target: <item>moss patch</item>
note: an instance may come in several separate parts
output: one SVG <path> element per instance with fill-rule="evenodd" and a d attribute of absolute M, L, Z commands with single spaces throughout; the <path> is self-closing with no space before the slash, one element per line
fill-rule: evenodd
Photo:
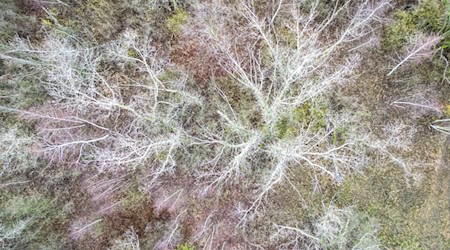
<path fill-rule="evenodd" d="M 185 10 L 178 8 L 173 15 L 168 18 L 166 24 L 168 31 L 174 35 L 178 35 L 181 33 L 181 29 L 182 25 L 186 23 L 189 17 L 188 13 Z"/>
<path fill-rule="evenodd" d="M 429 33 L 431 32 L 445 34 L 449 28 L 446 24 L 449 15 L 447 11 L 449 7 L 448 3 L 438 0 L 421 0 L 417 6 L 411 10 L 399 10 L 395 13 L 394 22 L 393 24 L 389 26 L 383 38 L 383 47 L 388 50 L 393 51 L 401 50 L 404 45 L 415 35 L 422 33 Z"/>
<path fill-rule="evenodd" d="M 294 109 L 293 113 L 288 116 L 283 117 L 276 125 L 275 128 L 276 137 L 280 139 L 296 136 L 301 131 L 302 127 L 306 127 L 312 125 L 311 128 L 313 132 L 317 132 L 321 131 L 325 128 L 326 124 L 325 117 L 327 110 L 327 108 L 323 106 L 314 106 L 309 102 L 307 102 L 302 105 L 295 109 Z"/>

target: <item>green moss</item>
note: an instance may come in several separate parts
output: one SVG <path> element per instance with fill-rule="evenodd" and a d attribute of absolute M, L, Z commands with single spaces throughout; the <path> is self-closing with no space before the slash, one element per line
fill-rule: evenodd
<path fill-rule="evenodd" d="M 41 22 L 43 26 L 49 28 L 53 28 L 54 26 L 53 22 L 49 19 L 45 18 L 47 19 L 42 19 Z"/>
<path fill-rule="evenodd" d="M 348 213 L 341 218 L 347 222 L 339 228 L 339 231 L 335 237 L 331 239 L 327 237 L 321 237 L 321 246 L 325 249 L 355 249 L 357 245 L 359 247 L 356 249 L 369 249 L 374 246 L 379 245 L 379 241 L 377 235 L 378 228 L 378 224 L 375 219 L 370 216 L 365 212 L 360 211 L 351 207 L 342 209 Z"/>
<path fill-rule="evenodd" d="M 28 196 L 14 196 L 8 199 L 7 202 L 3 203 L 1 215 L 4 221 L 13 221 L 18 218 L 25 218 L 29 217 L 42 218 L 46 216 L 53 206 L 53 201 L 39 195 L 32 195 Z"/>
<path fill-rule="evenodd" d="M 43 103 L 46 97 L 46 93 L 44 91 L 38 84 L 34 82 L 24 81 L 20 81 L 19 84 L 19 88 L 18 90 L 22 98 L 21 97 L 22 103 L 19 105 L 23 108 L 28 108 L 34 105 Z"/>
<path fill-rule="evenodd" d="M 194 246 L 190 245 L 192 244 L 186 243 L 181 243 L 183 244 L 179 244 L 176 248 L 176 250 L 195 250 Z"/>
<path fill-rule="evenodd" d="M 448 0 L 445 0 L 444 3 L 444 10 L 446 13 L 446 14 L 443 21 L 444 24 L 442 28 L 442 33 L 441 31 L 443 37 L 442 46 L 443 49 L 447 49 L 450 48 L 450 4 Z M 447 53 L 448 54 L 449 54 L 448 50 Z"/>
<path fill-rule="evenodd" d="M 131 48 L 130 47 L 127 51 L 127 55 L 130 57 L 135 58 L 139 58 L 139 54 L 135 49 Z"/>
<path fill-rule="evenodd" d="M 182 73 L 178 71 L 174 70 L 166 69 L 162 74 L 158 76 L 158 79 L 163 82 L 167 81 L 171 81 L 178 80 L 182 77 Z"/>
<path fill-rule="evenodd" d="M 262 43 L 261 44 L 262 48 L 261 49 L 261 60 L 263 65 L 268 65 L 270 68 L 270 66 L 273 62 L 273 59 L 270 51 L 268 46 L 266 44 Z"/>
<path fill-rule="evenodd" d="M 293 126 L 289 126 L 291 125 L 288 118 L 286 117 L 284 117 L 277 123 L 275 128 L 276 136 L 281 139 L 282 138 L 286 137 L 288 134 L 295 133 L 296 131 L 296 130 Z"/>
<path fill-rule="evenodd" d="M 155 159 L 162 162 L 166 160 L 167 156 L 167 152 L 159 152 L 155 155 Z"/>
<path fill-rule="evenodd" d="M 446 104 L 443 109 L 443 114 L 444 112 L 445 116 L 450 117 L 450 104 Z"/>
<path fill-rule="evenodd" d="M 413 14 L 416 16 L 418 25 L 421 27 L 429 29 L 437 32 L 441 30 L 444 26 L 445 20 L 448 14 L 444 2 L 440 0 L 422 0 L 417 7 Z"/>
<path fill-rule="evenodd" d="M 309 102 L 305 103 L 297 108 L 290 114 L 286 116 L 279 120 L 275 127 L 275 133 L 277 138 L 281 139 L 298 135 L 302 126 L 307 126 L 312 125 L 311 127 L 312 131 L 317 132 L 322 131 L 326 127 L 326 123 L 325 116 L 327 111 L 326 107 L 319 106 L 319 107 L 314 106 Z"/>
<path fill-rule="evenodd" d="M 97 34 L 106 37 L 110 37 L 110 32 L 116 29 L 116 24 L 112 21 L 111 17 L 115 14 L 115 9 L 112 2 L 111 4 L 109 1 L 101 0 L 88 0 L 85 4 L 81 5 L 80 8 L 76 10 L 81 16 L 86 16 L 87 13 L 91 22 L 95 22 L 90 27 L 95 30 Z"/>
<path fill-rule="evenodd" d="M 320 1 L 310 0 L 305 0 L 302 2 L 301 9 L 305 15 L 309 15 L 312 10 L 314 10 L 315 18 L 318 23 L 323 22 L 323 21 L 328 19 L 330 16 L 335 10 L 337 8 L 343 7 L 346 3 L 345 1 L 333 0 Z M 347 17 L 345 11 L 342 11 L 338 13 L 338 15 L 334 18 L 338 22 L 345 19 Z"/>
<path fill-rule="evenodd" d="M 151 8 L 150 4 L 144 4 L 140 1 L 114 0 L 116 1 L 100 0 L 87 0 L 80 4 L 72 4 L 73 11 L 65 6 L 58 14 L 57 18 L 61 25 L 69 28 L 83 34 L 86 40 L 94 38 L 95 44 L 101 41 L 108 41 L 116 38 L 117 34 L 121 33 L 125 27 L 130 27 L 137 31 L 141 27 L 155 24 L 155 19 L 168 15 L 165 11 L 161 10 L 157 13 Z M 162 20 L 158 20 L 158 23 L 164 24 Z M 140 30 L 140 34 L 144 35 L 144 31 Z"/>
<path fill-rule="evenodd" d="M 395 21 L 393 25 L 389 27 L 387 32 L 383 40 L 383 46 L 389 50 L 396 50 L 401 49 L 404 44 L 406 44 L 408 37 L 418 32 L 418 26 L 415 17 L 410 12 L 402 11 L 398 11 L 395 15 Z"/>
<path fill-rule="evenodd" d="M 166 24 L 168 31 L 174 35 L 179 35 L 181 32 L 181 26 L 186 23 L 189 17 L 188 13 L 185 10 L 178 8 L 173 15 L 168 18 Z"/>
<path fill-rule="evenodd" d="M 0 176 L 0 183 L 13 183 L 12 185 L 2 186 L 0 189 L 0 231 L 5 230 L 10 232 L 18 227 L 18 225 L 25 225 L 22 229 L 14 238 L 7 241 L 6 244 L 12 246 L 11 249 L 70 249 L 68 240 L 67 238 L 71 216 L 75 213 L 86 197 L 79 187 L 81 174 L 73 169 L 67 171 L 60 165 L 54 167 L 42 164 L 38 161 L 31 163 L 32 156 L 29 156 L 27 168 L 19 172 L 9 172 Z"/>
<path fill-rule="evenodd" d="M 414 9 L 405 11 L 406 10 L 400 10 L 395 13 L 394 22 L 391 26 L 388 27 L 383 39 L 383 47 L 388 50 L 398 51 L 406 44 L 410 38 L 419 33 L 426 33 L 435 32 L 443 34 L 447 32 L 446 21 L 448 18 L 448 11 L 449 5 L 439 0 L 422 0 Z"/>

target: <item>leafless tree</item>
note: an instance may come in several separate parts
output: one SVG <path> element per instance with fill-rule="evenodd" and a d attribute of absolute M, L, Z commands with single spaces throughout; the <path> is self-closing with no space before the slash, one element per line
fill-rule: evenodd
<path fill-rule="evenodd" d="M 354 149 L 361 144 L 356 140 L 349 140 L 339 145 L 331 143 L 329 139 L 345 121 L 327 116 L 327 128 L 319 132 L 313 130 L 315 120 L 304 124 L 295 136 L 281 140 L 268 138 L 275 133 L 277 125 L 285 117 L 291 116 L 295 109 L 309 102 L 314 102 L 337 87 L 350 82 L 353 74 L 359 63 L 358 47 L 374 29 L 374 23 L 382 21 L 381 15 L 390 5 L 384 1 L 379 2 L 365 1 L 355 6 L 350 7 L 350 2 L 345 2 L 341 7 L 337 6 L 324 22 L 317 23 L 318 1 L 314 2 L 310 10 L 305 11 L 300 3 L 294 2 L 286 7 L 281 0 L 270 16 L 259 17 L 253 5 L 247 2 L 240 5 L 241 14 L 249 25 L 239 28 L 245 31 L 244 38 L 234 40 L 248 42 L 243 44 L 235 44 L 230 36 L 236 34 L 223 24 L 217 23 L 212 27 L 200 29 L 207 33 L 224 70 L 238 82 L 242 90 L 250 92 L 261 116 L 264 131 L 256 130 L 240 120 L 228 98 L 221 92 L 225 105 L 217 109 L 222 122 L 223 131 L 212 131 L 205 129 L 201 136 L 192 139 L 195 143 L 205 145 L 215 145 L 217 154 L 213 155 L 207 163 L 214 172 L 208 171 L 202 174 L 201 178 L 214 176 L 212 184 L 226 182 L 233 175 L 238 177 L 252 162 L 258 153 L 265 154 L 269 161 L 255 163 L 268 165 L 269 173 L 261 179 L 260 187 L 247 211 L 243 213 L 242 223 L 249 213 L 258 209 L 269 191 L 273 189 L 276 184 L 285 179 L 286 168 L 294 166 L 308 166 L 335 179 L 339 179 L 342 171 L 357 167 L 359 153 Z M 280 41 L 279 30 L 272 24 L 276 21 L 281 22 L 282 27 L 288 29 L 295 38 L 295 45 L 288 46 Z M 338 16 L 343 10 L 353 13 L 346 21 L 347 25 L 338 31 L 334 31 L 331 35 L 325 36 Z M 333 60 L 337 55 L 345 59 L 337 61 Z M 220 161 L 224 157 L 226 163 Z"/>
<path fill-rule="evenodd" d="M 101 171 L 126 168 L 133 169 L 145 163 L 154 163 L 154 179 L 171 170 L 176 164 L 174 158 L 175 151 L 181 146 L 185 134 L 175 117 L 185 104 L 201 103 L 200 98 L 188 92 L 184 84 L 186 79 L 181 72 L 177 78 L 162 80 L 168 61 L 159 58 L 150 44 L 140 41 L 132 31 L 124 34 L 122 39 L 100 46 L 89 48 L 70 37 L 50 33 L 41 45 L 32 45 L 27 41 L 18 39 L 10 45 L 10 49 L 1 54 L 1 58 L 29 66 L 33 72 L 37 74 L 42 84 L 53 100 L 39 110 L 17 111 L 40 122 L 39 131 L 42 147 L 50 159 L 62 159 L 71 154 L 71 163 L 95 166 Z M 123 70 L 135 71 L 136 77 L 132 78 L 125 75 L 117 77 L 108 74 L 108 70 L 100 63 L 105 60 L 117 64 Z"/>

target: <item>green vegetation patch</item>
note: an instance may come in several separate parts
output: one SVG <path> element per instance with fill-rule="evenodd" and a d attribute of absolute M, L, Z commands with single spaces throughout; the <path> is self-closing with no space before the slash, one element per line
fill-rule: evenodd
<path fill-rule="evenodd" d="M 405 178 L 404 172 L 400 169 L 392 167 L 374 167 L 367 169 L 364 175 L 355 174 L 349 177 L 340 188 L 336 196 L 338 201 L 342 205 L 356 205 L 360 211 L 366 211 L 368 215 L 377 219 L 381 226 L 380 231 L 380 238 L 382 245 L 390 248 L 401 249 L 436 249 L 439 243 L 445 241 L 444 236 L 437 230 L 440 226 L 439 218 L 433 218 L 431 211 L 435 208 L 433 202 L 433 191 L 432 193 L 433 180 L 430 172 L 421 183 L 409 183 Z"/>
<path fill-rule="evenodd" d="M 398 10 L 395 14 L 394 22 L 388 27 L 383 39 L 383 47 L 388 50 L 393 51 L 401 50 L 404 45 L 407 44 L 410 38 L 420 33 L 434 33 L 445 34 L 450 31 L 450 27 L 448 24 L 449 14 L 448 9 L 450 5 L 446 1 L 434 0 L 421 0 L 417 6 L 410 10 Z"/>
<path fill-rule="evenodd" d="M 174 35 L 178 35 L 181 33 L 181 29 L 182 25 L 186 23 L 189 17 L 188 12 L 180 8 L 176 9 L 174 14 L 167 19 L 167 23 L 166 23 L 168 31 Z"/>
<path fill-rule="evenodd" d="M 14 36 L 18 35 L 22 37 L 33 36 L 33 32 L 37 32 L 39 23 L 36 16 L 32 12 L 35 10 L 31 6 L 27 6 L 26 3 L 31 1 L 5 0 L 1 0 L 0 3 L 0 42 L 10 41 Z M 39 6 L 39 11 L 41 11 L 40 8 Z"/>
<path fill-rule="evenodd" d="M 0 194 L 0 235 L 5 244 L 12 249 L 36 249 L 37 247 L 52 246 L 58 241 L 62 247 L 64 241 L 63 236 L 55 229 L 66 223 L 67 215 L 64 210 L 60 209 L 55 201 L 40 194 L 18 195 Z"/>
<path fill-rule="evenodd" d="M 284 117 L 276 124 L 275 128 L 276 138 L 282 139 L 295 136 L 303 129 L 311 125 L 311 130 L 315 132 L 323 131 L 326 126 L 326 119 L 327 108 L 323 106 L 314 106 L 311 102 L 307 102 L 295 109 L 292 114 Z"/>
<path fill-rule="evenodd" d="M 190 244 L 188 243 L 183 243 L 179 245 L 178 245 L 176 249 L 177 250 L 195 250 L 196 248 Z"/>

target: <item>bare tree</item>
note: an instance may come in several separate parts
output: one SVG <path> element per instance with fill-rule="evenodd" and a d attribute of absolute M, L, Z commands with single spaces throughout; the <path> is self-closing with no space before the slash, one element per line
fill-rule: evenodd
<path fill-rule="evenodd" d="M 170 170 L 176 165 L 174 155 L 177 149 L 183 143 L 184 133 L 177 119 L 180 111 L 187 104 L 201 104 L 200 98 L 188 92 L 185 87 L 186 77 L 180 72 L 177 77 L 164 80 L 165 68 L 168 64 L 167 60 L 160 59 L 150 44 L 139 41 L 134 32 L 127 32 L 120 40 L 100 46 L 87 48 L 73 38 L 50 33 L 41 45 L 33 46 L 27 41 L 18 39 L 10 45 L 11 49 L 0 55 L 4 59 L 27 65 L 38 76 L 42 84 L 52 99 L 50 103 L 37 110 L 25 111 L 16 111 L 40 122 L 39 131 L 42 146 L 46 155 L 51 159 L 67 159 L 68 155 L 72 163 L 95 166 L 101 171 L 126 168 L 133 169 L 145 163 L 151 163 L 154 167 L 154 179 Z M 112 75 L 101 62 L 107 59 L 111 65 L 115 63 L 124 70 L 136 71 L 136 77 Z"/>
<path fill-rule="evenodd" d="M 334 10 L 324 22 L 317 23 L 318 9 L 318 1 L 314 2 L 310 10 L 301 9 L 301 4 L 297 2 L 284 6 L 281 0 L 273 12 L 268 16 L 260 17 L 251 3 L 242 3 L 239 8 L 248 25 L 243 27 L 240 22 L 239 30 L 246 30 L 241 38 L 236 38 L 236 33 L 223 23 L 215 23 L 200 30 L 205 31 L 214 48 L 224 70 L 236 80 L 242 90 L 250 92 L 254 100 L 254 104 L 262 118 L 262 130 L 251 127 L 239 118 L 235 109 L 223 92 L 219 91 L 225 104 L 217 110 L 221 120 L 222 130 L 212 131 L 204 129 L 202 135 L 192 139 L 195 143 L 203 145 L 215 145 L 216 153 L 205 163 L 212 168 L 199 176 L 203 179 L 213 176 L 212 185 L 228 181 L 232 175 L 237 177 L 250 165 L 265 165 L 269 170 L 267 175 L 262 177 L 256 194 L 248 209 L 243 211 L 241 223 L 245 224 L 248 214 L 258 209 L 266 196 L 277 184 L 286 178 L 285 172 L 287 168 L 297 166 L 310 167 L 337 180 L 343 176 L 341 172 L 362 166 L 353 162 L 363 162 L 359 157 L 363 153 L 356 149 L 364 138 L 350 139 L 341 144 L 333 144 L 330 138 L 349 118 L 337 119 L 328 114 L 326 118 L 327 127 L 319 131 L 313 129 L 317 121 L 300 122 L 301 126 L 299 130 L 292 138 L 278 139 L 274 136 L 278 125 L 283 118 L 292 116 L 296 109 L 309 102 L 313 103 L 337 87 L 350 82 L 353 74 L 359 63 L 360 58 L 357 52 L 360 44 L 374 29 L 374 23 L 382 21 L 381 15 L 390 5 L 385 1 L 378 2 L 366 1 L 351 7 L 349 1 Z M 343 10 L 353 13 L 346 21 L 346 26 L 326 36 L 325 33 L 331 32 L 332 24 Z M 296 38 L 293 46 L 280 41 L 279 29 L 272 24 L 276 21 Z M 255 160 L 257 154 L 265 155 L 264 161 Z M 335 60 L 338 54 L 343 60 Z M 222 11 L 213 7 L 211 11 Z"/>

